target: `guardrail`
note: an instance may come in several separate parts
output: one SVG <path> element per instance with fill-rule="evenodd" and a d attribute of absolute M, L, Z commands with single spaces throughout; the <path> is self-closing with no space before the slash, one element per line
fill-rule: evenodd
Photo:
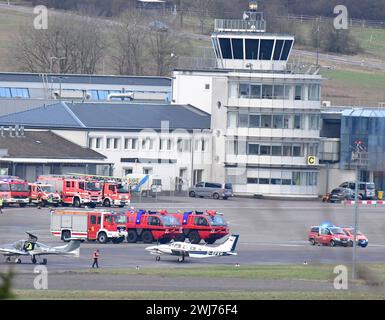
<path fill-rule="evenodd" d="M 216 32 L 225 32 L 230 31 L 230 32 L 234 31 L 239 32 L 239 31 L 244 32 L 265 32 L 266 30 L 266 24 L 265 20 L 246 20 L 226 19 L 215 19 L 215 23 L 214 27 Z"/>

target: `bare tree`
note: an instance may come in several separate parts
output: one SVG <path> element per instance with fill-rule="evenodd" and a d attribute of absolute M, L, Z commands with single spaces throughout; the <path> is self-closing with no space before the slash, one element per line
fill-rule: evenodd
<path fill-rule="evenodd" d="M 160 76 L 166 75 L 171 71 L 174 66 L 177 49 L 177 43 L 175 38 L 169 31 L 165 31 L 161 30 L 155 31 L 154 30 L 149 32 L 149 55 L 153 60 L 155 65 L 156 71 L 156 75 Z"/>
<path fill-rule="evenodd" d="M 49 29 L 45 30 L 36 30 L 30 25 L 26 25 L 21 28 L 16 44 L 12 51 L 13 57 L 20 66 L 23 71 L 36 72 L 80 73 L 95 73 L 97 66 L 103 55 L 105 47 L 105 42 L 102 30 L 92 18 L 73 15 L 66 15 L 64 16 L 54 15 L 50 17 Z"/>
<path fill-rule="evenodd" d="M 118 23 L 114 28 L 113 41 L 114 39 L 115 53 L 111 56 L 114 63 L 114 68 L 119 74 L 126 75 L 139 75 L 143 74 L 144 50 L 147 32 L 144 28 L 143 23 L 144 17 L 136 11 L 130 11 L 123 15 Z"/>

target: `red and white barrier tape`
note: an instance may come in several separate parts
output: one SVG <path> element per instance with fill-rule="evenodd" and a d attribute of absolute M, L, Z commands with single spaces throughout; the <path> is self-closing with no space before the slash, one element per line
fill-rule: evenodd
<path fill-rule="evenodd" d="M 360 205 L 381 205 L 385 204 L 385 201 L 381 200 L 359 200 L 358 203 Z M 354 200 L 346 200 L 342 202 L 345 204 L 351 205 L 355 204 L 355 202 Z"/>

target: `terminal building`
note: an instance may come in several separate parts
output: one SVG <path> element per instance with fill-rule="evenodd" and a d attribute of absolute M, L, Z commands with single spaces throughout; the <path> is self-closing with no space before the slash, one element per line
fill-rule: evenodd
<path fill-rule="evenodd" d="M 117 76 L 95 75 L 51 74 L 17 73 L 0 73 L 0 115 L 3 115 L 42 106 L 44 104 L 48 105 L 60 101 L 113 102 L 123 102 L 152 103 L 170 103 L 171 97 L 171 79 L 166 77 Z"/>
<path fill-rule="evenodd" d="M 215 31 L 211 37 L 216 60 L 216 67 L 210 68 L 174 70 L 173 93 L 173 102 L 179 104 L 192 104 L 211 114 L 211 128 L 214 134 L 214 161 L 212 167 L 212 178 L 216 181 L 233 183 L 234 193 L 252 195 L 298 197 L 318 197 L 319 168 L 318 157 L 320 141 L 321 84 L 322 78 L 317 69 L 310 66 L 307 70 L 296 70 L 288 61 L 295 39 L 292 35 L 266 33 L 265 21 L 262 14 L 251 7 L 249 11 L 245 12 L 243 20 L 215 20 Z"/>
<path fill-rule="evenodd" d="M 190 185 L 202 181 L 211 180 L 212 144 L 210 126 L 210 115 L 190 105 L 120 103 L 90 103 L 82 102 L 77 103 L 59 102 L 54 104 L 7 115 L 0 116 L 0 127 L 11 128 L 17 125 L 29 131 L 47 131 L 57 138 L 52 140 L 52 150 L 64 148 L 69 151 L 68 145 L 75 144 L 81 149 L 88 150 L 91 155 L 96 154 L 100 157 L 91 162 L 87 157 L 83 162 L 88 166 L 83 165 L 81 169 L 76 169 L 73 164 L 69 169 L 60 168 L 61 172 L 82 173 L 121 177 L 128 174 L 149 175 L 161 185 L 163 190 L 181 190 L 186 191 Z M 17 172 L 22 178 L 35 179 L 33 172 L 41 172 L 38 170 L 27 174 L 23 171 L 29 161 L 19 161 Z M 17 145 L 22 140 L 26 146 L 28 140 L 21 138 L 18 140 L 14 139 L 0 140 L 0 149 L 10 149 L 3 143 L 13 141 Z M 51 169 L 53 161 L 42 158 L 38 160 L 40 164 L 45 164 L 44 168 L 55 172 L 59 169 Z M 11 160 L 5 153 L 4 160 L 7 164 L 4 169 L 9 167 Z M 72 153 L 68 152 L 68 163 L 77 162 L 72 157 Z M 58 137 L 68 140 L 65 145 Z M 45 144 L 48 150 L 49 139 Z M 90 166 L 93 162 L 99 166 Z M 35 144 L 34 140 L 30 148 Z"/>

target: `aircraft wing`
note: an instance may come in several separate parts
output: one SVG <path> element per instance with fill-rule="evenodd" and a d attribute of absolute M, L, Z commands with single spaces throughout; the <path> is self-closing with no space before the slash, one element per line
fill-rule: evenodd
<path fill-rule="evenodd" d="M 8 256 L 17 255 L 15 256 L 24 255 L 31 255 L 27 252 L 23 251 L 12 248 L 0 248 L 0 254 L 6 255 Z"/>

